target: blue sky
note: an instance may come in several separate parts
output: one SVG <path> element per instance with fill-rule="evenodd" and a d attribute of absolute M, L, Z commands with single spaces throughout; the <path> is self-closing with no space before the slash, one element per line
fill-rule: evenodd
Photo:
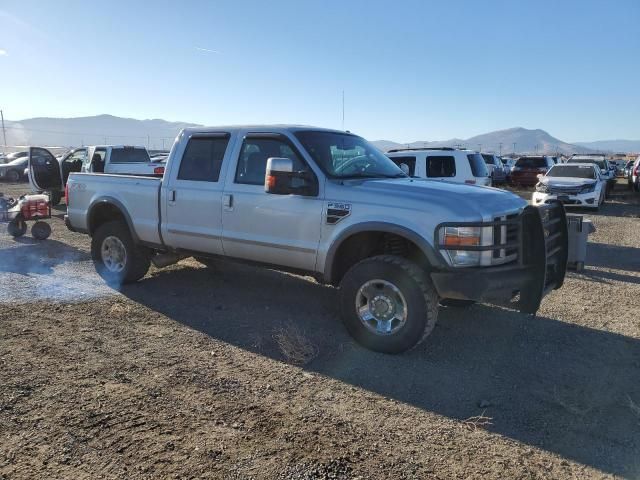
<path fill-rule="evenodd" d="M 265 123 L 299 123 L 338 128 L 342 127 L 341 98 L 345 90 L 345 127 L 368 138 L 403 141 L 463 138 L 493 130 L 517 126 L 541 128 L 566 141 L 584 141 L 611 138 L 640 138 L 640 0 L 578 1 L 402 1 L 341 0 L 333 1 L 112 1 L 107 2 L 0 0 L 0 107 L 12 121 L 35 116 L 85 116 L 103 113 L 136 118 L 160 118 L 208 124 Z"/>

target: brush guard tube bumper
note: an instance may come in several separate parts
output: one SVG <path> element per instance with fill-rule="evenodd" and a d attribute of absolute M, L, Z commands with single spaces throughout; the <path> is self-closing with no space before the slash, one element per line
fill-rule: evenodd
<path fill-rule="evenodd" d="M 530 314 L 536 313 L 544 296 L 554 289 L 561 288 L 565 278 L 568 256 L 568 236 L 565 209 L 559 201 L 554 201 L 537 207 L 527 206 L 518 217 L 509 220 L 490 222 L 469 222 L 449 225 L 454 226 L 487 227 L 497 227 L 516 224 L 518 227 L 517 240 L 509 244 L 498 244 L 483 246 L 455 246 L 437 245 L 440 250 L 448 249 L 478 251 L 493 251 L 508 248 L 517 248 L 517 260 L 505 265 L 493 267 L 451 268 L 445 271 L 431 271 L 431 278 L 437 291 L 441 298 L 470 300 L 504 306 Z"/>

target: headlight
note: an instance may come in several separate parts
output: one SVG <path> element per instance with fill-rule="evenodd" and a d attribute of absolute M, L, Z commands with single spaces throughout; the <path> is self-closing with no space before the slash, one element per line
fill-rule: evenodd
<path fill-rule="evenodd" d="M 591 183 L 582 187 L 579 193 L 582 194 L 594 192 L 596 184 L 595 183 Z"/>
<path fill-rule="evenodd" d="M 482 251 L 456 250 L 452 247 L 463 246 L 481 246 L 482 227 L 442 227 L 440 230 L 440 244 L 451 248 L 452 249 L 442 250 L 448 256 L 450 261 L 453 266 L 476 266 L 480 264 L 481 255 Z"/>
<path fill-rule="evenodd" d="M 538 183 L 536 186 L 536 191 L 539 192 L 543 193 L 547 193 L 549 190 L 547 185 L 542 183 Z"/>

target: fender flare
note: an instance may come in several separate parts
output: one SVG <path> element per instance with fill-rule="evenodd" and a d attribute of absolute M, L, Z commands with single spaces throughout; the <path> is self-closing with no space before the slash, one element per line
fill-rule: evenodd
<path fill-rule="evenodd" d="M 129 230 L 135 243 L 139 242 L 139 238 L 136 233 L 132 220 L 124 204 L 115 198 L 108 196 L 102 196 L 93 200 L 90 204 L 87 211 L 87 229 L 91 237 L 94 233 L 95 229 L 91 221 L 96 209 L 107 204 L 115 206 L 120 211 L 126 222 Z"/>
<path fill-rule="evenodd" d="M 356 234 L 369 231 L 395 234 L 405 238 L 418 246 L 432 267 L 437 269 L 446 267 L 444 260 L 440 258 L 433 246 L 422 236 L 410 229 L 393 223 L 370 221 L 352 225 L 343 230 L 333 241 L 327 252 L 325 259 L 325 265 L 323 275 L 325 281 L 331 284 L 335 256 L 343 242 L 353 235 Z"/>

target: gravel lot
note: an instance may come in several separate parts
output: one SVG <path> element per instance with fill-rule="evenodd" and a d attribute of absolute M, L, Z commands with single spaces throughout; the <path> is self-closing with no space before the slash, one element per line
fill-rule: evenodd
<path fill-rule="evenodd" d="M 564 287 L 546 298 L 537 318 L 480 304 L 468 310 L 443 308 L 435 332 L 418 348 L 404 355 L 388 356 L 367 351 L 352 342 L 336 317 L 336 291 L 299 276 L 223 263 L 208 270 L 190 259 L 163 270 L 152 270 L 141 282 L 114 292 L 95 275 L 88 253 L 88 237 L 66 231 L 58 209 L 51 239 L 37 243 L 28 236 L 16 241 L 0 231 L 0 479 L 27 478 L 448 478 L 640 478 L 640 204 L 620 189 L 598 214 L 586 213 L 598 230 L 590 238 L 587 268 L 582 274 L 570 273 Z M 283 340 L 304 339 L 311 359 L 306 365 L 293 365 Z M 26 191 L 25 185 L 0 184 L 0 191 L 13 195 Z"/>

